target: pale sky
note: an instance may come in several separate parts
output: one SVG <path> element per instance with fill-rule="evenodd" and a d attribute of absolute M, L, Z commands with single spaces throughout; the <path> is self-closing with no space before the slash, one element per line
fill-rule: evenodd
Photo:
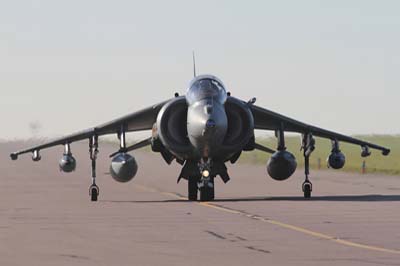
<path fill-rule="evenodd" d="M 29 124 L 36 121 L 43 127 L 37 132 L 39 136 L 54 137 L 91 127 L 172 97 L 175 91 L 183 94 L 192 76 L 191 50 L 196 50 L 198 73 L 213 74 L 221 78 L 233 96 L 247 99 L 257 97 L 257 104 L 305 122 L 347 134 L 367 134 L 378 133 L 400 134 L 400 1 L 349 1 L 208 1 L 130 1 L 71 1 L 15 1 L 0 1 L 0 115 L 1 121 L 0 139 L 24 138 L 33 136 Z"/>

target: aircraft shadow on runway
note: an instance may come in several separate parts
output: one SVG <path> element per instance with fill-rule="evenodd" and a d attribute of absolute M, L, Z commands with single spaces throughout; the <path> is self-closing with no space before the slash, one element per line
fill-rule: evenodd
<path fill-rule="evenodd" d="M 345 195 L 323 196 L 314 196 L 310 199 L 306 199 L 301 196 L 288 196 L 266 197 L 258 197 L 236 198 L 224 198 L 216 199 L 212 202 L 259 202 L 266 201 L 264 202 L 273 201 L 321 201 L 344 202 L 391 202 L 400 201 L 400 195 L 384 195 L 373 194 L 369 195 Z M 191 202 L 183 199 L 175 199 L 173 200 L 152 200 L 134 201 L 119 201 L 117 200 L 105 201 L 103 202 L 118 203 L 189 203 Z"/>
<path fill-rule="evenodd" d="M 220 202 L 224 202 L 257 201 L 346 201 L 353 202 L 351 201 L 358 202 L 375 202 L 396 201 L 400 201 L 400 195 L 384 195 L 372 194 L 370 195 L 345 195 L 323 196 L 314 196 L 310 199 L 306 199 L 302 196 L 288 196 L 266 197 L 261 197 L 230 199 L 217 199 L 214 201 Z"/>

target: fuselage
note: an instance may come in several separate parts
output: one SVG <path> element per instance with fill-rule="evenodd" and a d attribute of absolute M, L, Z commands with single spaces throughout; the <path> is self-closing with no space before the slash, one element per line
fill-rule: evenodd
<path fill-rule="evenodd" d="M 203 158 L 209 158 L 216 154 L 221 147 L 225 138 L 228 128 L 228 121 L 225 109 L 225 104 L 227 97 L 226 89 L 221 81 L 214 76 L 208 75 L 203 75 L 195 78 L 191 81 L 186 96 L 186 100 L 188 105 L 187 120 L 187 127 L 188 137 L 192 145 L 197 151 L 199 156 Z"/>

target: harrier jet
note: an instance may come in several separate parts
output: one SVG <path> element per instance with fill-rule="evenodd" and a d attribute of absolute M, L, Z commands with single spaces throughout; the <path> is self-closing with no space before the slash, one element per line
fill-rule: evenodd
<path fill-rule="evenodd" d="M 70 143 L 83 140 L 88 140 L 91 161 L 92 181 L 89 191 L 92 201 L 97 201 L 100 189 L 96 184 L 96 162 L 100 136 L 114 134 L 118 137 L 120 144 L 119 150 L 111 155 L 110 175 L 118 182 L 128 182 L 136 175 L 138 167 L 135 159 L 129 152 L 145 146 L 150 145 L 153 152 L 159 152 L 168 165 L 175 161 L 183 166 L 177 181 L 184 179 L 188 181 L 188 199 L 193 201 L 198 200 L 198 193 L 201 202 L 214 200 L 214 180 L 218 175 L 226 183 L 230 179 L 226 165 L 227 161 L 234 164 L 244 151 L 260 150 L 272 154 L 267 163 L 267 172 L 274 180 L 286 180 L 295 172 L 297 165 L 294 155 L 287 150 L 285 144 L 285 132 L 301 133 L 301 146 L 305 160 L 305 180 L 301 187 L 305 198 L 310 198 L 313 188 L 309 178 L 309 158 L 315 147 L 314 136 L 330 139 L 332 144 L 331 155 L 327 158 L 330 168 L 339 169 L 345 165 L 345 157 L 339 146 L 339 142 L 346 142 L 361 146 L 361 157 L 370 156 L 370 149 L 380 150 L 385 157 L 391 151 L 387 148 L 383 147 L 301 122 L 255 105 L 256 98 L 246 101 L 231 96 L 220 79 L 211 75 L 195 76 L 189 85 L 185 96 L 178 95 L 168 100 L 104 124 L 27 149 L 15 152 L 10 155 L 12 160 L 17 160 L 19 155 L 31 152 L 33 161 L 40 161 L 40 150 L 59 145 L 64 145 L 64 152 L 59 163 L 60 171 L 71 172 L 75 170 L 76 161 L 71 152 Z M 261 145 L 255 142 L 254 129 L 274 131 L 278 143 L 275 150 Z M 151 129 L 151 137 L 130 146 L 126 145 L 126 133 Z"/>

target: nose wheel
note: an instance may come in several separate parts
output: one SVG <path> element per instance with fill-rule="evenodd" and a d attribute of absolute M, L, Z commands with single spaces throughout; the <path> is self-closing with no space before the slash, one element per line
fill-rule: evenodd
<path fill-rule="evenodd" d="M 200 201 L 210 201 L 214 200 L 215 194 L 214 184 L 214 180 L 215 176 L 212 176 L 211 173 L 212 162 L 210 158 L 204 159 L 204 158 L 198 163 L 199 171 L 201 176 L 197 183 L 198 190 L 200 191 Z"/>
<path fill-rule="evenodd" d="M 189 177 L 188 182 L 188 200 L 191 201 L 197 201 L 199 192 L 200 192 L 200 201 L 210 201 L 214 200 L 215 196 L 215 193 L 214 178 L 210 178 L 201 180 L 201 179 L 194 177 Z"/>
<path fill-rule="evenodd" d="M 215 196 L 215 189 L 214 182 L 214 178 L 209 178 L 208 180 L 204 180 L 199 182 L 200 200 L 201 201 L 210 201 L 214 200 Z"/>

